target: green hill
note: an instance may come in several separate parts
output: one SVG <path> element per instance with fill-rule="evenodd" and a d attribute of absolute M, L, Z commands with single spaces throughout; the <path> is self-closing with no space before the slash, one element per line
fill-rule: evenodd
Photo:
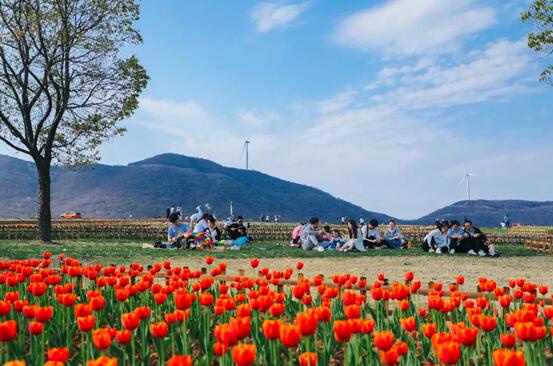
<path fill-rule="evenodd" d="M 186 214 L 192 214 L 198 204 L 210 203 L 213 213 L 222 218 L 229 214 L 229 203 L 233 201 L 234 211 L 250 219 L 256 219 L 261 214 L 281 214 L 282 220 L 297 221 L 317 214 L 323 221 L 337 222 L 342 216 L 372 218 L 387 220 L 389 216 L 368 211 L 317 189 L 276 178 L 259 172 L 225 167 L 208 160 L 173 154 L 164 154 L 124 166 L 96 165 L 80 169 L 52 167 L 52 205 L 53 215 L 58 216 L 67 210 L 80 211 L 85 218 L 127 218 L 130 214 L 134 218 L 145 218 L 165 215 L 165 208 L 172 205 L 181 205 Z M 35 217 L 37 190 L 36 173 L 33 163 L 22 160 L 0 155 L 0 217 Z"/>

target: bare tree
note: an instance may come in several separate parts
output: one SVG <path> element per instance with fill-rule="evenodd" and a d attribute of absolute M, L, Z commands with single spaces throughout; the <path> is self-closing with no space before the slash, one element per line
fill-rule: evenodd
<path fill-rule="evenodd" d="M 76 165 L 88 164 L 99 160 L 97 148 L 102 142 L 126 132 L 118 123 L 132 114 L 138 106 L 138 97 L 147 84 L 148 76 L 135 56 L 121 57 L 122 49 L 142 42 L 140 34 L 132 25 L 139 19 L 139 6 L 135 0 L 0 0 L 0 140 L 14 150 L 31 157 L 37 166 L 39 188 L 38 223 L 38 238 L 45 242 L 51 241 L 50 172 L 51 164 Z"/>

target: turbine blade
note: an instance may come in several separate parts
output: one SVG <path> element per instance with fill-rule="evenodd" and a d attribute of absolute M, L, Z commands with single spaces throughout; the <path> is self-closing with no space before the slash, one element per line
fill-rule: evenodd
<path fill-rule="evenodd" d="M 459 186 L 464 183 L 465 179 L 466 181 L 466 176 L 463 176 L 461 180 L 459 181 L 458 186 Z"/>

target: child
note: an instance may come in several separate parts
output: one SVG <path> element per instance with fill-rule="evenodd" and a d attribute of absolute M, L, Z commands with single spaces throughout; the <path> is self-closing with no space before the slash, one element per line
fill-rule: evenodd
<path fill-rule="evenodd" d="M 341 246 L 345 243 L 343 239 L 341 237 L 339 230 L 335 229 L 332 232 L 330 241 L 330 245 L 328 247 L 329 250 L 335 250 L 339 251 Z"/>
<path fill-rule="evenodd" d="M 301 244 L 301 236 L 302 230 L 306 223 L 302 221 L 302 222 L 298 223 L 300 224 L 294 228 L 292 232 L 292 239 L 290 243 L 290 246 L 299 247 Z"/>

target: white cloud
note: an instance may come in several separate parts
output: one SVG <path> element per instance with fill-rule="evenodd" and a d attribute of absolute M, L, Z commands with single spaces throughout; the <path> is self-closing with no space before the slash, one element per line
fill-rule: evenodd
<path fill-rule="evenodd" d="M 341 92 L 330 98 L 326 100 L 319 102 L 319 109 L 320 113 L 328 113 L 337 111 L 345 108 L 349 106 L 354 100 L 357 92 L 351 89 Z"/>
<path fill-rule="evenodd" d="M 237 114 L 239 119 L 246 125 L 250 127 L 262 127 L 271 124 L 278 123 L 281 119 L 279 115 L 275 113 L 260 113 L 253 110 L 243 110 Z"/>
<path fill-rule="evenodd" d="M 286 27 L 293 22 L 309 7 L 310 3 L 308 2 L 289 4 L 283 4 L 271 2 L 263 2 L 256 5 L 252 10 L 250 14 L 250 17 L 252 21 L 256 26 L 259 32 L 266 32 L 273 29 L 281 29 Z"/>
<path fill-rule="evenodd" d="M 475 5 L 475 0 L 392 0 L 381 5 L 360 11 L 349 16 L 341 21 L 331 38 L 342 44 L 366 51 L 375 51 L 381 54 L 395 56 L 448 53 L 457 49 L 464 39 L 496 23 L 496 14 L 494 8 Z"/>
<path fill-rule="evenodd" d="M 386 93 L 374 95 L 371 100 L 378 103 L 390 103 L 403 108 L 420 110 L 432 107 L 445 107 L 508 98 L 520 93 L 525 92 L 529 89 L 523 79 L 531 67 L 531 59 L 524 41 L 516 41 L 500 40 L 489 44 L 482 52 L 472 52 L 472 58 L 465 62 L 450 65 L 426 63 L 422 68 L 420 63 L 413 67 L 408 65 L 400 68 L 385 68 L 380 71 L 379 77 L 388 80 L 388 83 L 395 84 L 395 88 Z"/>

